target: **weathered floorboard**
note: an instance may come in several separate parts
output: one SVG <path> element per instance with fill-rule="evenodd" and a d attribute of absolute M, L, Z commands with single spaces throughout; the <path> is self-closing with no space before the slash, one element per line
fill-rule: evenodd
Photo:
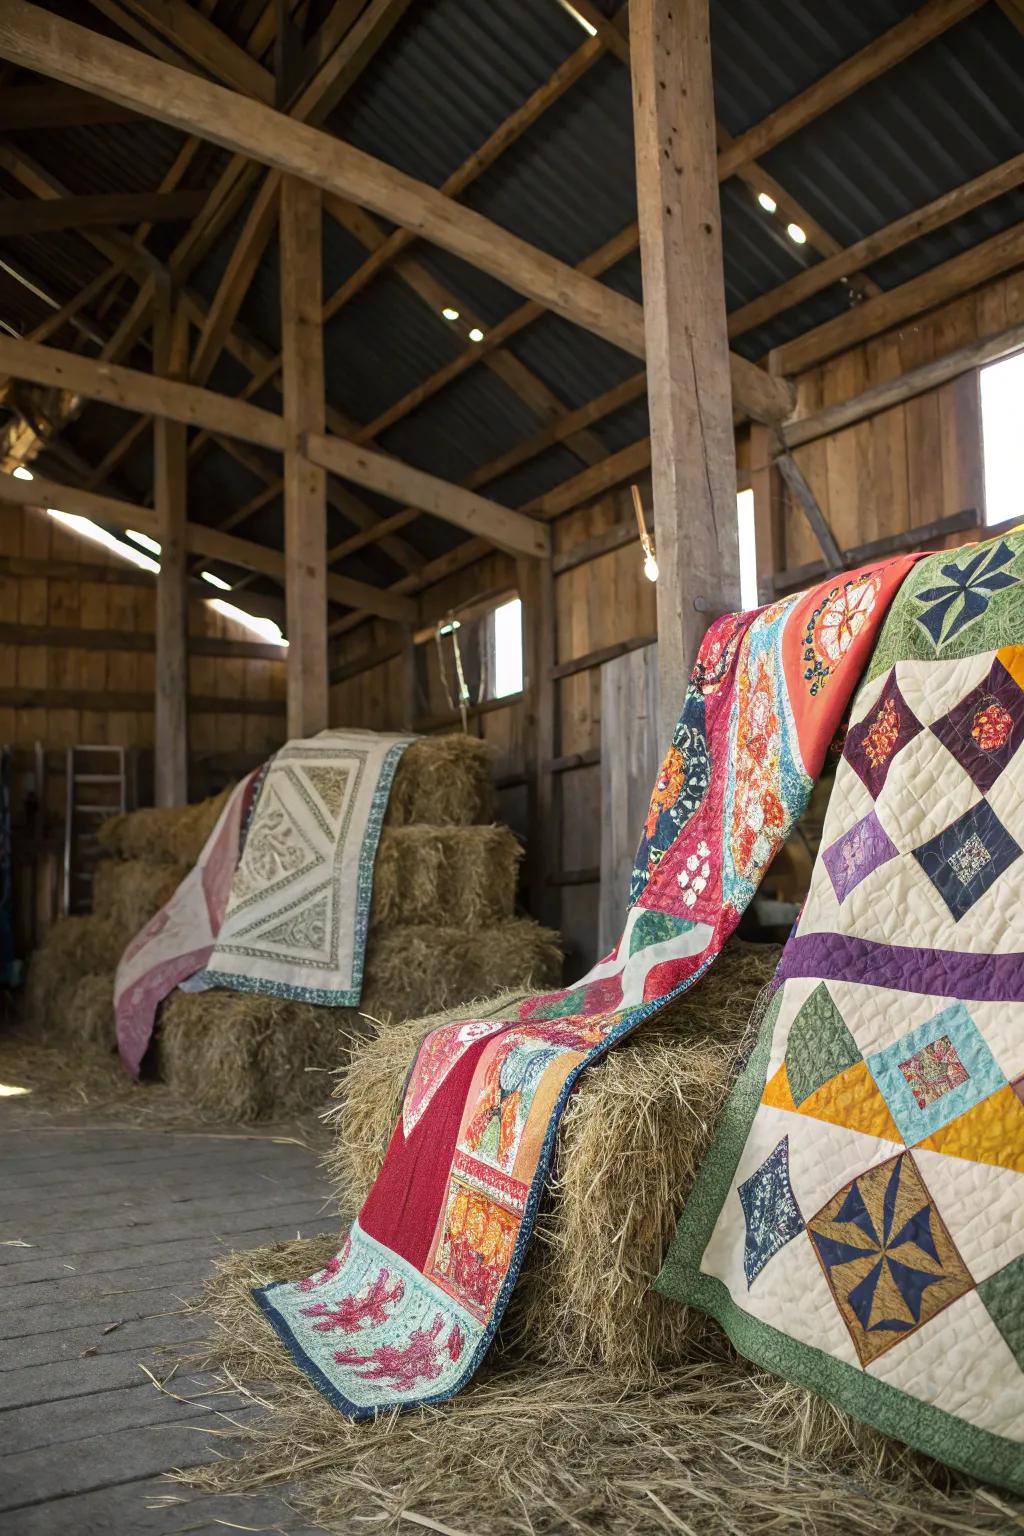
<path fill-rule="evenodd" d="M 329 1229 L 337 1224 L 311 1153 L 301 1146 L 269 1140 L 92 1129 L 79 1132 L 27 1126 L 0 1134 L 0 1432 L 0 1527 L 6 1536 L 131 1532 L 133 1536 L 212 1536 L 229 1526 L 269 1529 L 286 1536 L 313 1536 L 274 1493 L 249 1500 L 207 1496 L 161 1480 L 161 1473 L 232 1453 L 232 1434 L 262 1410 L 239 1396 L 217 1391 L 216 1376 L 178 1371 L 164 1394 L 147 1381 L 142 1365 L 165 1378 L 179 1348 L 185 1354 L 208 1329 L 202 1319 L 182 1312 L 182 1300 L 197 1293 L 218 1253 Z"/>

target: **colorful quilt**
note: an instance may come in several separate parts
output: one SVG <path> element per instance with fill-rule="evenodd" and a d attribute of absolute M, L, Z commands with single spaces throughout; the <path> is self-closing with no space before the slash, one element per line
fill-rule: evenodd
<path fill-rule="evenodd" d="M 158 1005 L 182 982 L 208 961 L 224 916 L 247 817 L 262 770 L 257 770 L 237 784 L 194 866 L 169 901 L 132 940 L 122 956 L 115 975 L 115 1018 L 119 1054 L 126 1069 L 136 1078 L 152 1037 Z"/>
<path fill-rule="evenodd" d="M 919 563 L 897 597 L 856 700 L 805 910 L 786 948 L 756 1047 L 724 1111 L 717 1138 L 685 1209 L 657 1289 L 716 1317 L 743 1353 L 918 1449 L 984 1479 L 1024 1492 L 1024 643 L 1024 532 Z"/>
<path fill-rule="evenodd" d="M 615 950 L 572 988 L 530 999 L 511 1020 L 484 1017 L 440 1027 L 424 1039 L 410 1071 L 402 1111 L 381 1173 L 338 1255 L 316 1276 L 259 1290 L 255 1296 L 297 1360 L 334 1404 L 354 1418 L 452 1396 L 471 1377 L 486 1352 L 521 1267 L 551 1160 L 561 1111 L 581 1072 L 659 1007 L 693 983 L 712 964 L 806 800 L 874 645 L 880 620 L 913 559 L 859 570 L 756 613 L 719 619 L 704 639 L 674 738 L 658 777 L 641 841 L 625 930 Z"/>
<path fill-rule="evenodd" d="M 190 989 L 219 986 L 330 1006 L 353 1006 L 359 1003 L 375 860 L 382 822 L 397 764 L 412 738 L 364 731 L 326 731 L 308 740 L 291 741 L 274 756 L 264 776 L 217 940 L 203 972 L 190 983 Z"/>

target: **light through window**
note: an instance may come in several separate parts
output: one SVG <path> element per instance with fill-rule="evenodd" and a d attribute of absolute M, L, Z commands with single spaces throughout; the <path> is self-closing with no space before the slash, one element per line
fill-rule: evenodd
<path fill-rule="evenodd" d="M 492 614 L 493 636 L 493 698 L 502 698 L 521 692 L 523 685 L 522 601 L 517 597 L 496 608 Z"/>
<path fill-rule="evenodd" d="M 1024 517 L 1024 365 L 1024 351 L 982 368 L 980 381 L 985 487 L 985 521 L 991 524 Z"/>
<path fill-rule="evenodd" d="M 740 603 L 743 612 L 758 607 L 758 595 L 754 503 L 754 491 L 749 488 L 738 493 L 737 502 L 740 580 Z"/>

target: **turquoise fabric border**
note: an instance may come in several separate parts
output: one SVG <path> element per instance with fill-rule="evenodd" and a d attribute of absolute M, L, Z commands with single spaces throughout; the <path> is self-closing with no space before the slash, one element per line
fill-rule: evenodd
<path fill-rule="evenodd" d="M 359 857 L 353 944 L 352 986 L 347 989 L 305 987 L 232 972 L 204 969 L 188 980 L 193 984 L 188 990 L 201 991 L 216 987 L 253 994 L 267 995 L 324 1007 L 356 1007 L 361 1000 L 367 932 L 377 851 L 394 777 L 402 755 L 416 738 L 411 736 L 394 743 L 384 757 L 372 799 Z M 257 807 L 255 798 L 252 815 Z"/>
<path fill-rule="evenodd" d="M 735 1303 L 727 1287 L 718 1278 L 702 1273 L 690 1259 L 703 1255 L 730 1188 L 765 1087 L 776 1006 L 768 1009 L 752 1056 L 724 1106 L 713 1145 L 702 1166 L 679 1221 L 676 1236 L 653 1289 L 672 1300 L 700 1308 L 719 1322 L 739 1352 L 755 1363 L 813 1391 L 889 1436 L 976 1478 L 1024 1495 L 1024 1446 L 975 1427 L 813 1347 L 797 1341 L 748 1314 Z"/>

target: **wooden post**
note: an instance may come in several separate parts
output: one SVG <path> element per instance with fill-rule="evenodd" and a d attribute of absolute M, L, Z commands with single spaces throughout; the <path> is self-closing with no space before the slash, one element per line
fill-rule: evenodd
<path fill-rule="evenodd" d="M 156 603 L 155 767 L 154 784 L 156 805 L 167 807 L 188 803 L 188 653 L 187 620 L 188 588 L 187 563 L 187 426 L 163 417 L 154 421 L 154 504 L 161 551 Z M 184 378 L 188 367 L 188 322 L 182 305 L 172 309 L 166 290 L 157 301 L 154 316 L 153 350 L 155 371 L 164 377 Z"/>
<path fill-rule="evenodd" d="M 634 0 L 629 10 L 638 200 L 651 435 L 656 554 L 660 573 L 657 588 L 661 741 L 666 747 L 676 723 L 697 648 L 711 613 L 739 607 L 739 579 L 735 452 L 723 278 L 719 196 L 707 0 Z"/>
<path fill-rule="evenodd" d="M 286 176 L 282 181 L 280 217 L 283 389 L 285 434 L 284 477 L 287 632 L 289 641 L 287 726 L 289 738 L 310 736 L 328 725 L 326 525 L 326 472 L 304 456 L 305 434 L 325 431 L 325 394 L 322 331 L 321 193 L 311 185 Z"/>
<path fill-rule="evenodd" d="M 547 874 L 561 867 L 560 828 L 556 799 L 560 788 L 550 766 L 559 749 L 556 688 L 553 672 L 556 654 L 554 582 L 551 560 L 522 559 L 517 562 L 517 584 L 522 606 L 524 693 L 523 748 L 528 800 L 528 839 L 525 864 L 525 883 L 529 913 L 537 920 L 558 927 L 560 915 L 560 895 L 547 884 Z"/>

